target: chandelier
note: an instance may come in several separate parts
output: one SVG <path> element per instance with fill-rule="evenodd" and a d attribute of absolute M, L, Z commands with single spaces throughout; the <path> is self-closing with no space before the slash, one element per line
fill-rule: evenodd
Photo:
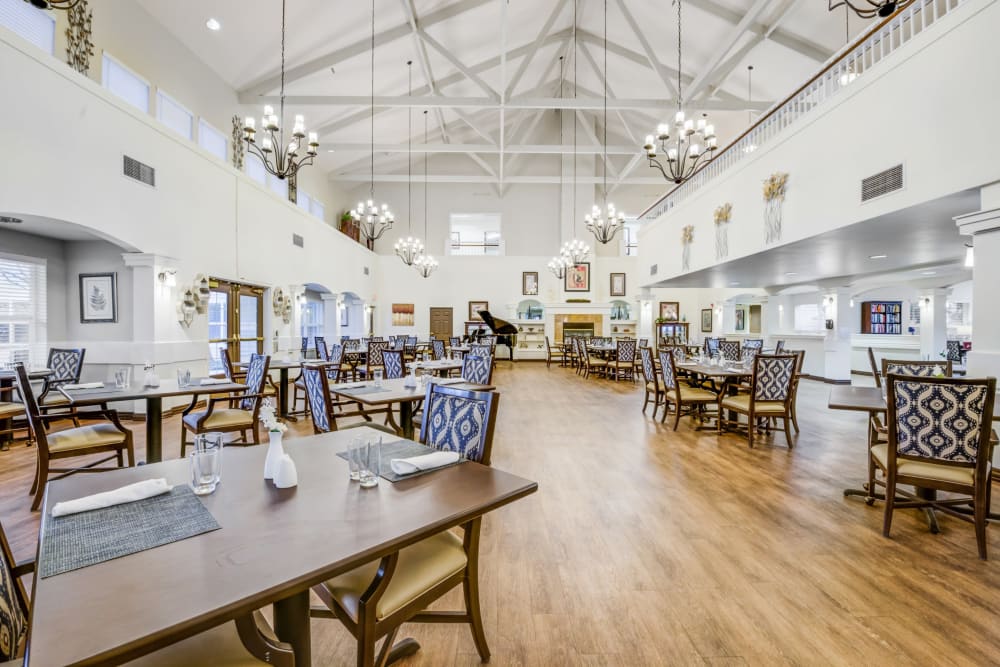
<path fill-rule="evenodd" d="M 284 141 L 284 133 L 280 126 L 284 121 L 285 87 L 285 17 L 286 13 L 285 0 L 282 1 L 281 40 L 281 74 L 279 115 L 275 115 L 273 107 L 265 106 L 260 130 L 265 133 L 258 144 L 256 137 L 256 125 L 254 117 L 245 117 L 244 138 L 249 152 L 257 156 L 268 172 L 280 179 L 292 178 L 302 166 L 311 165 L 318 152 L 318 136 L 316 132 L 308 132 L 308 142 L 304 156 L 301 152 L 303 140 L 307 137 L 303 115 L 296 115 L 292 131 L 292 140 L 286 145 Z"/>
<path fill-rule="evenodd" d="M 748 129 L 753 127 L 753 113 L 751 109 L 752 95 L 752 72 L 755 66 L 751 65 L 747 65 L 747 88 L 748 92 L 747 97 Z M 751 153 L 753 152 L 758 148 L 749 136 L 746 144 L 743 148 L 744 153 Z"/>
<path fill-rule="evenodd" d="M 841 87 L 845 87 L 857 79 L 858 74 L 852 61 L 840 76 L 839 81 Z M 845 9 L 845 49 L 850 43 L 849 12 L 850 8 L 847 3 L 844 3 Z"/>
<path fill-rule="evenodd" d="M 585 216 L 585 226 L 594 236 L 599 243 L 606 244 L 612 240 L 619 230 L 624 227 L 625 215 L 616 210 L 613 204 L 607 201 L 608 190 L 607 185 L 607 96 L 608 92 L 607 45 L 607 0 L 604 1 L 604 77 L 603 142 L 603 194 L 605 210 L 595 204 L 592 208 L 591 214 Z"/>
<path fill-rule="evenodd" d="M 574 233 L 574 238 L 570 241 L 564 243 L 560 250 L 560 256 L 568 266 L 574 266 L 588 261 L 591 251 L 590 246 L 576 238 L 576 229 L 577 221 L 576 206 L 577 200 L 576 191 L 578 179 L 577 172 L 577 159 L 578 155 L 577 136 L 577 128 L 579 121 L 574 111 L 573 120 L 573 143 L 574 147 L 573 158 L 573 205 L 572 214 Z M 577 99 L 577 8 L 578 2 L 574 0 L 573 28 L 574 70 L 573 82 L 574 94 L 574 99 Z"/>
<path fill-rule="evenodd" d="M 829 0 L 828 6 L 829 12 L 841 6 L 845 6 L 856 13 L 861 18 L 868 19 L 876 17 L 886 18 L 892 15 L 898 10 L 900 10 L 911 4 L 914 0 L 903 0 L 896 2 L 887 0 L 879 2 L 874 2 L 870 0 L 864 0 L 864 2 L 853 2 L 850 0 L 843 0 L 836 2 Z"/>
<path fill-rule="evenodd" d="M 560 251 L 560 255 L 568 261 L 572 265 L 577 265 L 587 261 L 591 253 L 591 247 L 584 242 L 574 238 L 572 241 L 564 243 Z"/>
<path fill-rule="evenodd" d="M 52 9 L 69 10 L 73 8 L 83 0 L 24 0 L 35 7 L 43 10 Z"/>
<path fill-rule="evenodd" d="M 691 178 L 701 167 L 707 165 L 718 146 L 713 125 L 708 124 L 704 118 L 698 119 L 697 123 L 692 119 L 687 119 L 683 110 L 682 83 L 682 0 L 675 0 L 677 7 L 677 53 L 678 57 L 677 78 L 677 94 L 678 108 L 674 118 L 673 130 L 667 122 L 658 125 L 655 140 L 653 135 L 647 135 L 644 147 L 651 168 L 657 167 L 666 180 L 680 184 Z M 666 164 L 657 159 L 657 142 L 666 159 Z"/>
<path fill-rule="evenodd" d="M 423 278 L 428 278 L 439 265 L 438 261 L 432 256 L 423 252 L 421 244 L 421 254 L 413 260 L 413 266 Z M 428 190 L 428 153 L 425 149 L 424 154 L 424 237 L 428 239 L 427 232 L 428 217 L 427 212 Z M 428 141 L 428 111 L 424 109 L 424 144 L 427 145 Z"/>
<path fill-rule="evenodd" d="M 409 235 L 405 239 L 401 238 L 397 240 L 394 246 L 395 254 L 400 257 L 405 265 L 410 266 L 414 265 L 414 260 L 424 252 L 424 245 L 417 239 Z M 408 106 L 408 149 L 407 153 L 408 159 L 408 171 L 407 175 L 408 195 L 407 209 L 408 217 L 408 230 L 412 232 L 412 139 L 412 109 Z M 407 60 L 408 69 L 409 95 L 412 98 L 412 60 Z"/>
<path fill-rule="evenodd" d="M 548 263 L 548 268 L 558 280 L 562 280 L 565 276 L 566 270 L 574 264 L 566 257 L 561 255 L 552 258 Z"/>
<path fill-rule="evenodd" d="M 424 254 L 416 258 L 413 263 L 413 266 L 422 277 L 428 278 L 439 265 L 439 262 L 432 256 Z"/>

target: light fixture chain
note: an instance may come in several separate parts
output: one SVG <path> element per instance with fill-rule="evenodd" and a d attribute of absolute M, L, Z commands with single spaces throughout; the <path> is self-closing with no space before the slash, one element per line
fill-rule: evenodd
<path fill-rule="evenodd" d="M 412 234 L 412 107 L 407 105 L 408 121 L 408 206 L 407 210 L 408 220 L 408 231 Z M 412 99 L 412 61 L 407 61 L 408 69 L 408 94 L 410 99 Z"/>
<path fill-rule="evenodd" d="M 603 37 L 604 45 L 604 107 L 603 112 L 604 116 L 603 141 L 603 199 L 606 206 L 607 202 L 607 110 L 608 87 L 607 46 L 607 0 L 604 1 L 604 33 Z"/>
<path fill-rule="evenodd" d="M 677 7 L 677 32 L 678 36 L 677 49 L 677 57 L 678 61 L 677 74 L 677 88 L 678 110 L 682 109 L 683 102 L 682 91 L 682 27 L 681 0 L 675 0 Z"/>
<path fill-rule="evenodd" d="M 375 114 L 374 103 L 374 97 L 375 49 L 375 0 L 372 0 L 371 7 L 371 54 L 370 56 L 371 68 L 370 74 L 371 80 L 370 132 L 371 136 L 371 163 L 370 167 L 371 179 L 370 192 L 372 201 L 374 201 L 374 121 Z"/>

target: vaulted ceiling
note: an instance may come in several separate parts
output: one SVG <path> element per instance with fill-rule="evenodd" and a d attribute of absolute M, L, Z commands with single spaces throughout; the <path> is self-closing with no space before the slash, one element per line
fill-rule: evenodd
<path fill-rule="evenodd" d="M 558 182 L 558 154 L 573 151 L 559 140 L 555 122 L 542 122 L 558 108 L 578 115 L 580 153 L 599 154 L 602 133 L 604 80 L 609 90 L 608 117 L 609 170 L 618 185 L 664 185 L 641 160 L 642 139 L 659 122 L 673 115 L 677 87 L 676 6 L 665 0 L 513 0 L 374 0 L 376 41 L 375 60 L 375 107 L 376 177 L 395 181 L 406 170 L 407 114 L 412 113 L 414 151 L 453 154 L 435 170 L 441 179 L 503 183 L 526 170 L 536 179 Z M 753 117 L 797 88 L 867 23 L 838 11 L 831 14 L 822 0 L 685 0 L 683 6 L 683 96 L 688 114 L 708 114 L 717 129 L 721 147 L 739 135 Z M 322 168 L 343 181 L 369 178 L 371 1 L 288 0 L 286 109 L 306 115 L 308 128 L 320 130 Z M 140 0 L 144 8 L 237 90 L 248 111 L 276 101 L 279 88 L 280 0 L 203 0 L 197 4 Z M 424 144 L 422 110 L 429 109 L 430 136 Z M 747 65 L 754 65 L 752 101 L 748 101 Z M 204 28 L 209 16 L 222 22 L 217 33 Z M 607 19 L 607 68 L 604 62 L 605 6 Z"/>

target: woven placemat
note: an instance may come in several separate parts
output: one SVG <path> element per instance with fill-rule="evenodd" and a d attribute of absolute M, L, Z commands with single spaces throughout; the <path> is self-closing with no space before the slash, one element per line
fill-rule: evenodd
<path fill-rule="evenodd" d="M 175 486 L 169 493 L 134 502 L 61 517 L 47 517 L 39 560 L 39 576 L 45 578 L 157 547 L 218 529 L 219 524 L 187 485 Z"/>
<path fill-rule="evenodd" d="M 380 454 L 380 476 L 393 483 L 398 481 L 410 479 L 464 462 L 462 458 L 453 463 L 435 468 L 404 475 L 398 475 L 392 469 L 390 464 L 392 459 L 402 459 L 434 453 L 439 450 L 408 440 L 398 440 L 390 442 L 383 442 Z M 338 457 L 347 460 L 347 452 L 339 452 Z"/>
<path fill-rule="evenodd" d="M 353 387 L 342 389 L 337 389 L 338 393 L 358 395 L 362 395 L 383 392 L 389 391 L 389 389 L 382 387 L 377 387 L 373 385 L 368 386 Z"/>

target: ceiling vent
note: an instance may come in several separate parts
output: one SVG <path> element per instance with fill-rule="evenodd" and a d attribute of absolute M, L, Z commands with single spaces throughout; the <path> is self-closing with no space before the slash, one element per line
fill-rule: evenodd
<path fill-rule="evenodd" d="M 861 201 L 865 202 L 878 197 L 885 195 L 903 188 L 903 165 L 900 164 L 861 180 Z"/>
<path fill-rule="evenodd" d="M 155 188 L 155 170 L 156 169 L 126 155 L 123 158 L 123 175 L 129 178 L 140 182 Z"/>
<path fill-rule="evenodd" d="M 292 241 L 293 245 L 298 246 L 296 247 L 304 248 L 304 239 L 301 235 L 293 233 L 292 237 Z"/>
<path fill-rule="evenodd" d="M 370 272 L 368 266 L 364 266 L 363 269 L 363 275 L 368 276 Z"/>
<path fill-rule="evenodd" d="M 658 268 L 658 264 L 654 264 L 650 266 L 650 275 L 653 276 L 657 274 Z"/>

